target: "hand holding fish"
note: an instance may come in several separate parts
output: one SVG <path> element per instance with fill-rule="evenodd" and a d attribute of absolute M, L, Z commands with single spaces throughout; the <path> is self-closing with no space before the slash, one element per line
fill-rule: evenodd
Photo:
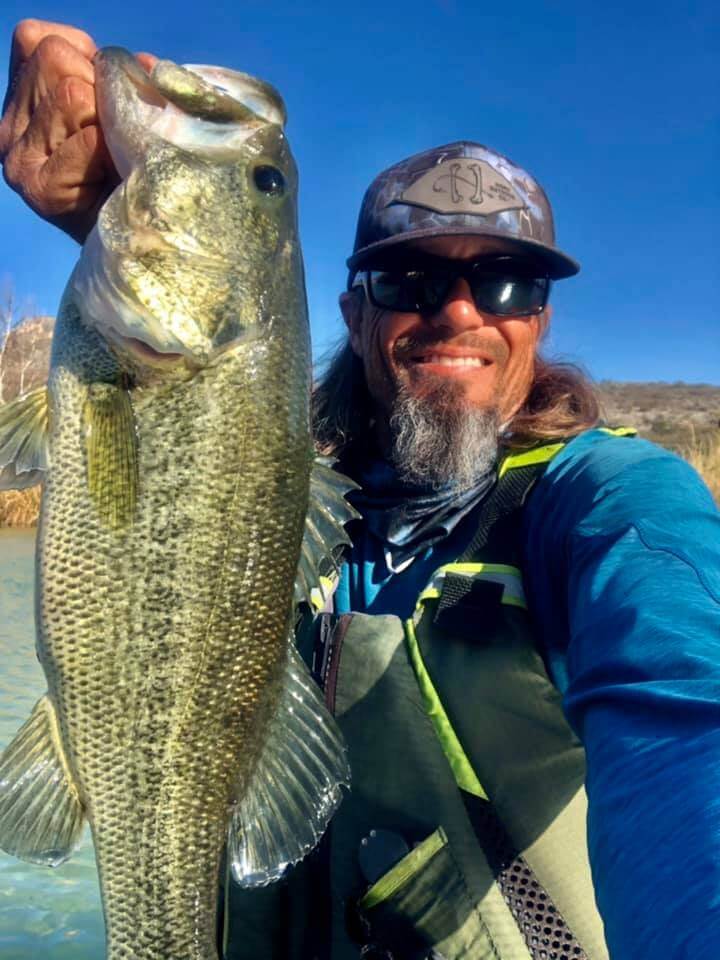
<path fill-rule="evenodd" d="M 35 212 L 82 243 L 95 223 L 100 207 L 119 180 L 102 134 L 97 113 L 92 59 L 97 49 L 91 37 L 79 29 L 46 21 L 27 19 L 18 24 L 13 35 L 8 86 L 0 127 L 0 156 L 6 181 Z M 141 55 L 142 64 L 148 67 L 153 58 Z"/>

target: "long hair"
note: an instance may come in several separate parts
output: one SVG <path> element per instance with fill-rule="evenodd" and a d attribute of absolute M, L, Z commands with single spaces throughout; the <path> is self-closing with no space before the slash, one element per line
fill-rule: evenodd
<path fill-rule="evenodd" d="M 540 442 L 572 437 L 597 424 L 600 418 L 599 402 L 592 382 L 575 364 L 551 361 L 536 355 L 533 380 L 525 402 L 506 426 L 501 439 L 501 446 L 512 449 L 528 448 Z M 313 389 L 312 414 L 315 442 L 319 453 L 337 458 L 349 466 L 356 456 L 361 456 L 372 442 L 374 409 L 366 384 L 362 361 L 353 352 L 349 340 L 344 340 L 335 351 Z"/>

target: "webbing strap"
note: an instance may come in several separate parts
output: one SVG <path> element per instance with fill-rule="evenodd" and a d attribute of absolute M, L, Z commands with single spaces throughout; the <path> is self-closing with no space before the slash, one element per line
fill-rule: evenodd
<path fill-rule="evenodd" d="M 523 505 L 538 476 L 542 473 L 547 465 L 546 460 L 522 467 L 511 469 L 500 476 L 495 486 L 482 504 L 475 535 L 458 562 L 464 562 L 480 559 L 486 551 L 492 534 L 493 557 L 487 557 L 495 562 L 499 561 L 519 566 L 519 551 L 518 508 Z"/>

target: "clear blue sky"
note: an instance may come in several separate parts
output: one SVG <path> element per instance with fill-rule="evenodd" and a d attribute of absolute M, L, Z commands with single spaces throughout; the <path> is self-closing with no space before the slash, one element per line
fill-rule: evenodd
<path fill-rule="evenodd" d="M 87 30 L 100 43 L 151 51 L 181 62 L 219 63 L 258 74 L 278 86 L 290 109 L 288 132 L 301 173 L 301 226 L 316 354 L 342 333 L 335 299 L 345 280 L 344 262 L 353 241 L 356 214 L 365 186 L 382 167 L 430 146 L 466 137 L 493 146 L 530 170 L 546 188 L 554 204 L 560 245 L 584 264 L 580 276 L 556 285 L 550 351 L 581 362 L 598 378 L 720 383 L 720 145 L 718 63 L 720 52 L 720 6 L 713 0 L 573 2 L 569 0 L 503 3 L 456 0 L 325 2 L 278 0 L 203 3 L 126 0 L 113 5 L 79 0 L 28 5 L 15 0 L 3 0 L 0 12 L 0 70 L 6 71 L 11 29 L 24 15 L 70 22 Z M 0 277 L 11 277 L 19 296 L 32 298 L 40 311 L 53 313 L 78 250 L 73 243 L 34 217 L 6 187 L 0 187 Z"/>

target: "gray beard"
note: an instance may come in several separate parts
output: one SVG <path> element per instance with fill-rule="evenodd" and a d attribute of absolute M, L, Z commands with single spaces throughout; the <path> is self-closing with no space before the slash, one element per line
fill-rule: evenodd
<path fill-rule="evenodd" d="M 441 384 L 420 396 L 412 395 L 401 385 L 395 400 L 389 421 L 392 443 L 391 459 L 401 480 L 438 489 L 448 485 L 455 486 L 458 491 L 470 488 L 493 468 L 498 454 L 498 417 L 496 409 L 478 409 L 462 405 L 460 391 L 452 384 Z"/>

